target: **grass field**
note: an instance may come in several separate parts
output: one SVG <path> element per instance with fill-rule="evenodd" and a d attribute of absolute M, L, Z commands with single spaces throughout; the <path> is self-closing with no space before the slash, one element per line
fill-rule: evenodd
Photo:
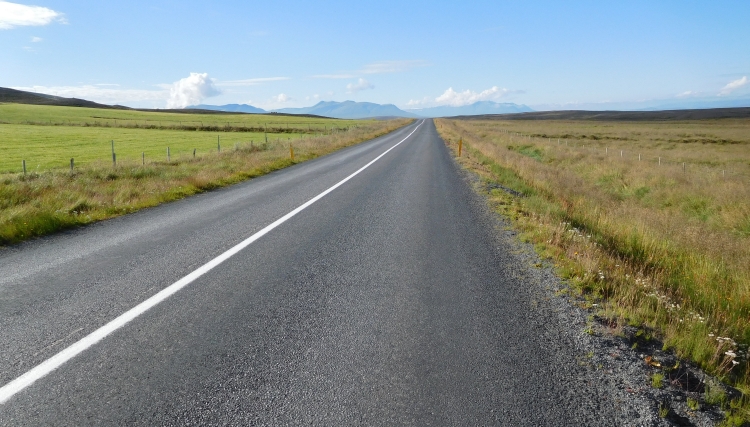
<path fill-rule="evenodd" d="M 750 342 L 750 120 L 712 120 L 685 122 L 503 121 L 438 120 L 438 124 L 441 135 L 455 149 L 460 137 L 464 142 L 462 162 L 483 176 L 489 189 L 500 185 L 522 192 L 524 197 L 515 197 L 498 188 L 490 191 L 493 206 L 514 221 L 541 252 L 555 260 L 561 273 L 594 304 L 601 306 L 600 314 L 616 322 L 657 330 L 666 346 L 749 394 L 748 346 Z M 746 398 L 731 403 L 735 420 L 750 419 L 750 406 Z"/>
<path fill-rule="evenodd" d="M 66 125 L 0 124 L 0 169 L 6 172 L 0 174 L 0 245 L 6 245 L 126 213 L 257 176 L 379 136 L 407 124 L 411 120 L 369 121 L 310 119 L 310 126 L 322 124 L 320 133 L 309 131 L 299 125 L 305 118 L 291 118 L 298 121 L 298 133 L 291 124 L 289 130 L 279 122 L 267 132 L 235 131 L 200 131 L 160 127 L 143 128 Z M 60 116 L 110 114 L 114 111 L 66 107 L 28 106 L 0 105 L 5 112 L 19 112 L 38 111 L 55 122 L 54 114 L 59 108 Z M 245 125 L 242 129 L 279 117 L 236 115 Z M 140 121 L 161 118 L 165 113 L 138 113 Z M 117 163 L 113 166 L 110 139 L 115 139 Z M 23 174 L 20 167 L 21 159 L 27 159 L 27 174 Z M 173 114 L 188 120 L 200 121 L 188 114 Z M 75 170 L 69 171 L 70 157 L 75 158 Z M 217 135 L 221 141 L 221 153 L 217 146 Z M 167 159 L 166 147 L 170 147 L 170 160 Z M 145 152 L 146 162 L 142 162 L 141 152 Z M 295 152 L 291 159 L 290 143 Z M 11 121 L 2 115 L 3 122 Z"/>
<path fill-rule="evenodd" d="M 126 110 L 34 105 L 28 104 L 0 104 L 0 123 L 11 124 L 30 124 L 54 126 L 69 126 L 126 127 L 151 127 L 178 128 L 182 126 L 189 127 L 202 127 L 261 128 L 267 126 L 277 131 L 289 128 L 301 132 L 315 131 L 320 132 L 333 127 L 345 127 L 358 122 L 324 118 L 266 114 L 244 114 L 210 113 L 202 114 L 150 111 Z"/>
<path fill-rule="evenodd" d="M 363 125 L 367 121 L 355 121 L 267 115 L 232 114 L 200 114 L 166 113 L 14 104 L 0 104 L 0 173 L 22 171 L 22 160 L 26 161 L 28 171 L 40 172 L 50 169 L 69 167 L 71 157 L 79 166 L 95 162 L 111 162 L 111 141 L 114 141 L 117 159 L 141 161 L 143 154 L 148 161 L 166 161 L 168 146 L 171 156 L 192 156 L 193 150 L 199 155 L 217 151 L 220 143 L 223 150 L 231 150 L 238 144 L 272 142 L 290 142 L 300 138 L 332 133 Z"/>

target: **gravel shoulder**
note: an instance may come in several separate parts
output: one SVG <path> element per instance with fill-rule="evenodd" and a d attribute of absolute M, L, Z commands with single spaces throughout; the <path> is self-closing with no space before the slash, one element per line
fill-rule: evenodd
<path fill-rule="evenodd" d="M 499 247 L 507 247 L 519 270 L 519 276 L 528 286 L 528 293 L 533 313 L 545 327 L 543 340 L 559 343 L 561 359 L 565 353 L 573 354 L 580 369 L 566 373 L 572 393 L 587 394 L 600 399 L 601 406 L 590 410 L 610 414 L 603 425 L 636 426 L 716 426 L 725 418 L 719 406 L 705 404 L 705 391 L 707 386 L 723 390 L 730 397 L 736 393 L 688 362 L 662 350 L 662 343 L 656 338 L 645 339 L 637 329 L 632 327 L 612 327 L 607 320 L 596 315 L 596 308 L 585 308 L 584 300 L 562 279 L 556 273 L 553 264 L 540 258 L 532 244 L 523 242 L 509 220 L 492 210 L 488 198 L 490 190 L 480 177 L 469 169 L 458 164 L 454 159 L 456 167 L 475 192 L 477 208 L 483 209 L 494 230 Z M 652 386 L 652 377 L 656 374 L 664 375 L 661 388 Z M 529 359 L 518 363 L 535 363 L 531 354 Z M 515 197 L 520 195 L 511 189 L 504 189 Z"/>

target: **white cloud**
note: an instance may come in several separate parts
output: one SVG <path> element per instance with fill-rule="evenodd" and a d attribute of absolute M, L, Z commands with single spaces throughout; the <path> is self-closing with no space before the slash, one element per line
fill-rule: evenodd
<path fill-rule="evenodd" d="M 31 40 L 32 43 L 36 43 L 41 42 L 44 40 L 40 37 L 32 37 Z"/>
<path fill-rule="evenodd" d="M 29 6 L 0 0 L 0 29 L 10 29 L 21 26 L 40 26 L 47 25 L 55 21 L 65 23 L 65 19 L 63 14 L 45 7 L 33 6 Z"/>
<path fill-rule="evenodd" d="M 435 103 L 438 105 L 463 106 L 472 104 L 479 101 L 484 101 L 497 100 L 511 93 L 521 93 L 521 91 L 511 91 L 505 88 L 501 88 L 494 86 L 491 88 L 478 93 L 470 90 L 466 90 L 462 92 L 456 92 L 452 87 L 448 89 L 441 95 L 435 99 Z"/>
<path fill-rule="evenodd" d="M 354 93 L 360 91 L 374 88 L 374 86 L 368 82 L 368 81 L 360 77 L 358 81 L 355 85 L 355 83 L 351 83 L 346 86 L 347 90 L 347 93 Z"/>
<path fill-rule="evenodd" d="M 682 98 L 693 97 L 699 95 L 699 93 L 694 91 L 686 91 L 676 95 L 677 98 Z"/>
<path fill-rule="evenodd" d="M 407 71 L 414 68 L 423 67 L 429 65 L 426 61 L 420 60 L 402 60 L 400 61 L 381 61 L 372 63 L 365 66 L 360 70 L 360 73 L 367 74 L 372 74 L 393 73 Z"/>
<path fill-rule="evenodd" d="M 173 84 L 170 89 L 170 95 L 167 104 L 167 108 L 184 108 L 191 105 L 199 104 L 206 98 L 218 95 L 221 93 L 215 86 L 213 80 L 209 78 L 207 73 L 191 73 L 189 76 L 178 81 Z"/>
<path fill-rule="evenodd" d="M 406 105 L 409 107 L 417 108 L 422 106 L 425 105 L 432 103 L 433 101 L 430 97 L 425 97 L 421 100 L 409 100 Z"/>
<path fill-rule="evenodd" d="M 264 101 L 257 101 L 254 106 L 268 110 L 272 110 L 294 106 L 289 104 L 296 100 L 292 97 L 284 93 L 279 94 L 268 98 Z"/>
<path fill-rule="evenodd" d="M 225 81 L 220 81 L 216 82 L 216 86 L 252 86 L 257 85 L 268 82 L 290 80 L 290 77 L 268 77 L 264 78 L 255 78 L 239 80 Z"/>
<path fill-rule="evenodd" d="M 13 89 L 21 90 L 46 94 L 57 96 L 83 99 L 106 104 L 111 104 L 144 101 L 164 101 L 168 96 L 168 92 L 160 90 L 113 89 L 102 87 L 99 85 L 83 85 L 81 86 L 63 86 L 49 87 L 43 86 L 21 87 L 14 87 Z"/>
<path fill-rule="evenodd" d="M 743 76 L 742 78 L 732 81 L 722 88 L 718 95 L 723 96 L 728 95 L 738 89 L 748 84 L 748 80 L 747 76 Z"/>

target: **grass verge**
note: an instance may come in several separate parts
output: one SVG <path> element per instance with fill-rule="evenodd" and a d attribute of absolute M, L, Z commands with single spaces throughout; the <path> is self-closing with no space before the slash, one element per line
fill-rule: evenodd
<path fill-rule="evenodd" d="M 744 228 L 749 216 L 750 186 L 746 176 L 750 140 L 746 140 L 750 121 L 725 123 L 595 124 L 601 129 L 593 129 L 591 123 L 538 121 L 533 123 L 439 120 L 438 131 L 454 151 L 463 137 L 463 165 L 481 175 L 490 189 L 490 202 L 495 210 L 510 218 L 542 255 L 554 259 L 559 271 L 582 295 L 601 306 L 601 316 L 658 331 L 666 346 L 740 390 L 744 395 L 724 403 L 727 425 L 750 421 L 748 350 L 750 342 L 750 243 Z M 643 161 L 652 157 L 670 159 L 673 164 Z M 522 198 L 505 191 L 503 187 L 522 193 Z M 735 173 L 729 177 L 721 172 L 729 168 Z"/>
<path fill-rule="evenodd" d="M 362 142 L 390 132 L 409 123 L 408 119 L 365 122 L 346 130 L 325 135 L 297 139 L 293 144 L 294 160 L 290 159 L 290 147 L 287 141 L 271 142 L 242 142 L 226 148 L 220 153 L 214 152 L 195 157 L 190 153 L 176 153 L 166 160 L 141 164 L 141 159 L 119 160 L 115 168 L 111 162 L 94 161 L 83 167 L 76 167 L 73 171 L 58 169 L 24 174 L 12 173 L 0 174 L 0 245 L 7 245 L 135 211 L 248 179 L 329 153 L 341 148 Z"/>

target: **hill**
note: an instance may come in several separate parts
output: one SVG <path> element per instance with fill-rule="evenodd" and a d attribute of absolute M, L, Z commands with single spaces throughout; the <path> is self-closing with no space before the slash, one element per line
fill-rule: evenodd
<path fill-rule="evenodd" d="M 129 109 L 127 107 L 116 105 L 107 105 L 76 98 L 68 98 L 13 89 L 0 87 L 0 103 L 9 103 L 28 104 L 58 106 L 85 107 L 92 108 L 115 109 Z"/>
<path fill-rule="evenodd" d="M 696 120 L 732 118 L 750 118 L 750 106 L 740 108 L 725 108 L 657 111 L 588 111 L 578 110 L 556 111 L 533 112 L 514 114 L 467 115 L 453 117 L 462 120 L 584 120 L 607 121 L 663 121 Z"/>

